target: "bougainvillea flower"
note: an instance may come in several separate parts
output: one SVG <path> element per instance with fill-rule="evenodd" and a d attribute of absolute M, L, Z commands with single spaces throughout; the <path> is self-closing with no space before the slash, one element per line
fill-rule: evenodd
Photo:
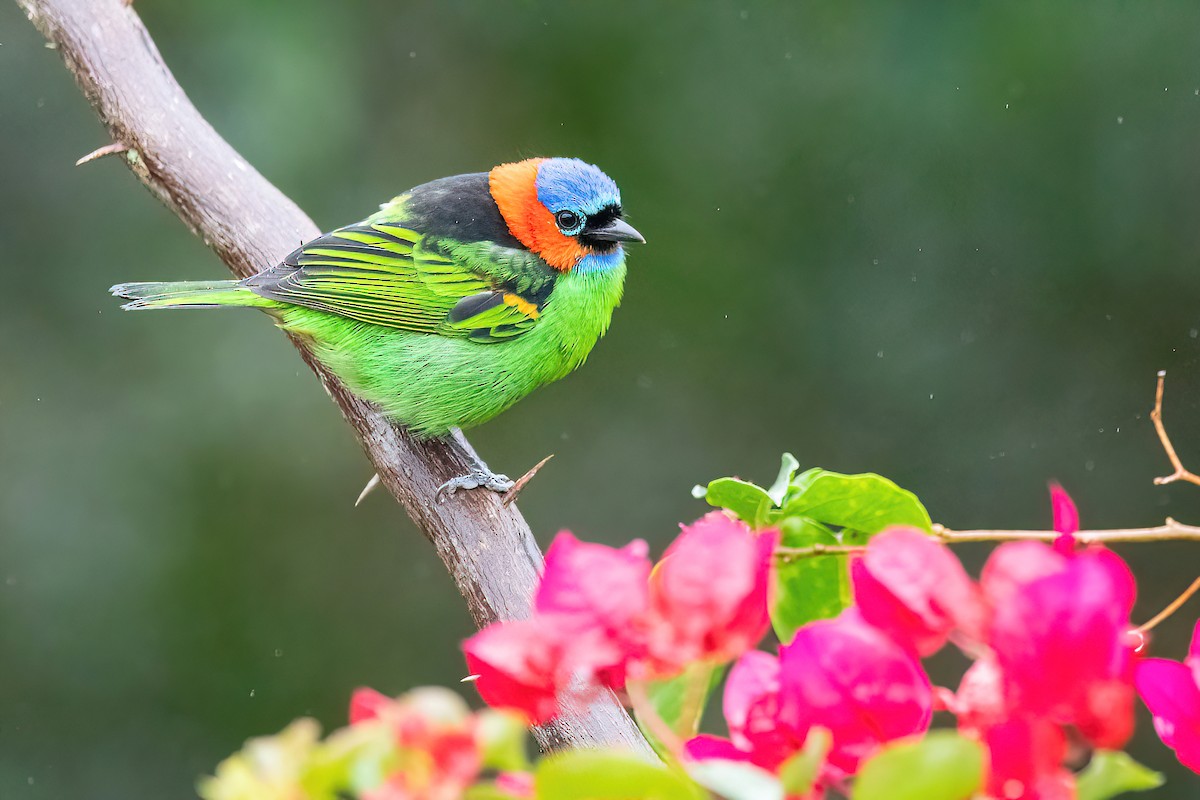
<path fill-rule="evenodd" d="M 535 797 L 535 779 L 532 773 L 526 772 L 502 772 L 496 777 L 495 784 L 496 789 L 511 797 L 518 798 L 527 798 L 531 800 Z"/>
<path fill-rule="evenodd" d="M 382 715 L 394 704 L 395 700 L 373 689 L 366 687 L 361 687 L 354 690 L 351 698 L 349 710 L 349 723 L 353 725 L 377 719 Z"/>
<path fill-rule="evenodd" d="M 1075 800 L 1074 776 L 1060 765 L 1066 755 L 1066 739 L 1061 729 L 1052 723 L 1037 719 L 1018 717 L 1003 722 L 988 729 L 984 737 L 989 753 L 989 764 L 987 772 L 987 796 L 1001 800 Z"/>
<path fill-rule="evenodd" d="M 552 613 L 572 615 L 582 624 L 593 624 L 612 632 L 626 632 L 648 608 L 648 582 L 652 565 L 647 556 L 648 548 L 644 541 L 637 540 L 620 549 L 598 544 L 581 542 L 565 530 L 558 535 L 547 550 L 543 575 L 535 596 L 535 608 L 538 613 Z"/>
<path fill-rule="evenodd" d="M 668 674 L 696 661 L 729 661 L 757 645 L 768 627 L 767 591 L 772 554 L 778 541 L 778 531 L 771 530 L 756 534 L 743 523 L 715 510 L 681 531 L 653 572 L 650 583 L 649 649 L 655 662 L 650 671 Z"/>
<path fill-rule="evenodd" d="M 923 656 L 931 655 L 942 647 L 952 631 L 957 630 L 970 639 L 981 638 L 985 611 L 978 588 L 969 577 L 958 559 L 946 546 L 920 530 L 900 527 L 887 530 L 872 538 L 863 556 L 852 563 L 851 572 L 856 603 L 864 619 Z"/>
<path fill-rule="evenodd" d="M 1144 659 L 1137 665 L 1135 676 L 1137 691 L 1153 716 L 1154 726 L 1164 744 L 1174 750 L 1181 763 L 1196 772 L 1200 772 L 1200 670 L 1200 620 L 1194 629 L 1188 656 L 1183 663 L 1157 658 Z"/>
<path fill-rule="evenodd" d="M 926 731 L 932 712 L 932 688 L 916 655 L 864 620 L 853 607 L 835 619 L 818 621 L 802 626 L 791 643 L 780 650 L 780 718 L 794 731 L 801 734 L 816 726 L 829 730 L 833 744 L 828 756 L 829 765 L 848 774 L 854 773 L 862 760 L 872 754 L 882 743 Z"/>
<path fill-rule="evenodd" d="M 1111 748 L 1122 746 L 1132 732 L 1132 683 L 1135 652 L 1128 633 L 1136 586 L 1130 570 L 1118 556 L 1103 548 L 1091 548 L 1065 556 L 1044 545 L 1026 542 L 1001 545 L 984 570 L 983 589 L 993 609 L 988 639 L 1004 676 L 1008 705 L 1062 724 L 1075 724 L 1094 745 Z"/>
<path fill-rule="evenodd" d="M 544 614 L 529 620 L 495 623 L 466 640 L 463 646 L 469 671 L 479 676 L 474 683 L 482 698 L 493 707 L 514 709 L 523 713 L 535 724 L 547 721 L 557 714 L 559 694 L 581 678 L 586 682 L 593 678 L 597 686 L 619 672 L 625 655 L 618 645 L 598 630 L 580 626 L 570 615 Z"/>
<path fill-rule="evenodd" d="M 409 692 L 397 698 L 390 698 L 370 689 L 358 688 L 352 696 L 350 706 L 351 731 L 362 733 L 372 726 L 382 726 L 391 733 L 396 748 L 397 770 L 379 785 L 361 793 L 364 800 L 448 800 L 462 796 L 462 792 L 477 779 L 483 766 L 483 737 L 478 716 L 473 714 L 459 695 L 442 687 L 424 687 Z"/>
<path fill-rule="evenodd" d="M 723 702 L 723 711 L 730 734 L 729 740 L 704 734 L 687 741 L 686 752 L 693 760 L 716 759 L 748 761 L 772 772 L 803 746 L 806 731 L 796 732 L 780 716 L 779 692 L 780 686 L 780 663 L 778 658 L 765 652 L 754 650 L 746 653 L 734 664 L 727 678 Z"/>
<path fill-rule="evenodd" d="M 1070 554 L 1075 546 L 1075 534 L 1079 529 L 1079 517 L 1077 509 L 1073 501 L 1064 489 L 1058 483 L 1052 483 L 1050 488 L 1053 522 L 1053 529 L 1061 535 L 1054 541 L 1054 549 L 1064 555 Z"/>
<path fill-rule="evenodd" d="M 1004 676 L 993 655 L 989 654 L 974 662 L 964 674 L 957 693 L 951 696 L 945 708 L 956 716 L 960 732 L 980 735 L 989 728 L 1002 722 L 1009 716 L 1008 706 L 1004 692 Z"/>

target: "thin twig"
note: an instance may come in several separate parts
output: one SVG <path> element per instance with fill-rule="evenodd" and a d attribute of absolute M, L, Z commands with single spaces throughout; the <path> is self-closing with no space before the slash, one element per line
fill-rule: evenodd
<path fill-rule="evenodd" d="M 379 474 L 376 472 L 363 488 L 355 501 L 354 506 L 357 507 L 362 503 L 364 499 L 380 485 L 381 481 Z"/>
<path fill-rule="evenodd" d="M 1187 525 L 1167 517 L 1163 526 L 1144 528 L 1086 530 L 1077 532 L 1074 537 L 1080 545 L 1163 541 L 1200 541 L 1200 526 Z M 947 545 L 974 542 L 1013 541 L 1027 540 L 1052 542 L 1062 534 L 1055 531 L 1037 530 L 952 530 L 940 524 L 933 524 L 932 535 Z M 812 557 L 850 555 L 864 551 L 864 546 L 816 544 L 808 547 L 777 547 L 774 554 L 784 563 Z"/>
<path fill-rule="evenodd" d="M 1143 634 L 1151 630 L 1178 610 L 1194 594 L 1200 589 L 1200 577 L 1198 577 L 1187 589 L 1170 604 L 1150 620 L 1136 629 L 1137 632 Z"/>
<path fill-rule="evenodd" d="M 807 547 L 792 547 L 782 546 L 776 547 L 774 553 L 780 561 L 786 563 L 807 558 L 821 556 L 844 555 L 859 553 L 865 550 L 864 546 L 815 544 Z"/>
<path fill-rule="evenodd" d="M 1186 525 L 1168 517 L 1162 526 L 1143 528 L 1087 530 L 1077 532 L 1074 537 L 1080 544 L 1161 541 L 1200 541 L 1200 526 Z M 1028 530 L 952 530 L 936 523 L 932 530 L 936 537 L 949 544 L 968 542 L 1026 540 L 1052 541 L 1062 534 L 1054 531 Z"/>
<path fill-rule="evenodd" d="M 626 684 L 626 692 L 637 717 L 659 741 L 666 750 L 678 761 L 684 761 L 684 748 L 682 740 L 660 714 L 650 699 L 644 682 L 630 679 Z"/>
<path fill-rule="evenodd" d="M 75 162 L 75 166 L 79 166 L 105 156 L 127 152 L 129 149 L 127 145 L 119 142 L 115 142 L 101 147 L 80 158 Z"/>
<path fill-rule="evenodd" d="M 550 454 L 545 457 L 514 482 L 513 486 L 506 491 L 501 501 L 503 506 L 507 507 L 516 500 L 518 495 L 547 462 L 553 458 L 554 454 Z"/>
<path fill-rule="evenodd" d="M 1150 415 L 1162 446 L 1175 470 L 1171 475 L 1155 478 L 1153 482 L 1157 485 L 1164 485 L 1181 480 L 1200 486 L 1200 477 L 1185 468 L 1182 463 L 1166 431 L 1162 416 L 1163 397 L 1166 372 L 1162 370 L 1157 373 L 1157 381 L 1155 397 L 1155 405 Z"/>

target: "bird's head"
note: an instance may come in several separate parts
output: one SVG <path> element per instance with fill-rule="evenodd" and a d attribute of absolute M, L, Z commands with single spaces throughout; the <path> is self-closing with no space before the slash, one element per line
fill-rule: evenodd
<path fill-rule="evenodd" d="M 623 220 L 619 191 L 615 183 L 598 168 L 577 159 L 559 158 L 536 158 L 494 167 L 489 174 L 490 192 L 511 234 L 527 248 L 559 271 L 606 269 L 618 265 L 623 257 L 622 242 L 645 242 L 641 234 Z"/>

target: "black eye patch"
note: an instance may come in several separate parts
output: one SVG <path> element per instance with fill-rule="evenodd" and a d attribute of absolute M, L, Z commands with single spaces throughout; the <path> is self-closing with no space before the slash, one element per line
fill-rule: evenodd
<path fill-rule="evenodd" d="M 615 204 L 611 204 L 597 212 L 588 216 L 585 228 L 585 232 L 589 230 L 597 230 L 603 228 L 622 216 L 622 210 L 620 206 Z"/>

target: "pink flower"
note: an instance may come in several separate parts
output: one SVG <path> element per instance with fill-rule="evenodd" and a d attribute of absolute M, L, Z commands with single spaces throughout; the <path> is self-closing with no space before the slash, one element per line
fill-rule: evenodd
<path fill-rule="evenodd" d="M 872 538 L 864 555 L 852 563 L 851 570 L 856 603 L 864 619 L 923 656 L 931 655 L 943 646 L 951 632 L 957 630 L 970 639 L 981 637 L 985 611 L 979 591 L 958 560 L 947 547 L 923 532 L 912 528 L 891 528 Z"/>
<path fill-rule="evenodd" d="M 1194 629 L 1189 652 L 1183 663 L 1157 658 L 1148 658 L 1137 664 L 1135 676 L 1137 691 L 1153 716 L 1154 726 L 1165 745 L 1174 750 L 1180 762 L 1195 772 L 1200 773 L 1200 684 L 1200 621 Z"/>
<path fill-rule="evenodd" d="M 685 748 L 691 758 L 698 760 L 715 758 L 748 761 L 773 772 L 788 758 L 803 746 L 806 731 L 794 732 L 780 716 L 780 659 L 765 652 L 754 650 L 744 654 L 731 669 L 726 684 L 723 703 L 723 711 L 730 733 L 730 740 L 704 734 L 689 740 Z"/>
<path fill-rule="evenodd" d="M 648 605 L 648 582 L 652 566 L 647 556 L 648 548 L 644 541 L 636 540 L 623 548 L 617 549 L 598 544 L 580 542 L 567 530 L 557 536 L 546 553 L 543 575 L 535 597 L 535 609 L 539 614 L 554 613 L 573 616 L 580 624 L 597 626 L 619 638 L 630 633 L 629 629 L 645 612 Z"/>
<path fill-rule="evenodd" d="M 827 758 L 831 766 L 849 775 L 857 771 L 860 762 L 885 742 L 926 731 L 932 712 L 932 689 L 917 657 L 849 609 L 836 619 L 816 621 L 800 628 L 792 642 L 780 650 L 780 716 L 792 731 L 802 735 L 815 726 L 827 729 L 832 736 L 832 748 Z"/>
<path fill-rule="evenodd" d="M 1079 529 L 1079 517 L 1077 509 L 1073 501 L 1063 488 L 1058 483 L 1051 483 L 1050 487 L 1053 523 L 1053 529 L 1061 535 L 1054 542 L 1054 549 L 1064 555 L 1068 555 L 1074 550 L 1075 542 L 1075 534 Z"/>
<path fill-rule="evenodd" d="M 773 529 L 756 535 L 743 523 L 715 510 L 689 526 L 682 526 L 682 533 L 670 546 L 650 577 L 649 649 L 655 662 L 649 672 L 670 674 L 695 661 L 729 661 L 754 647 L 768 628 L 767 590 L 771 558 L 779 536 Z"/>
<path fill-rule="evenodd" d="M 1061 728 L 1047 721 L 1016 717 L 989 728 L 984 737 L 989 753 L 989 767 L 987 773 L 987 796 L 1004 800 L 1075 800 L 1074 776 L 1060 765 L 1066 755 L 1066 741 Z"/>
<path fill-rule="evenodd" d="M 526 772 L 500 772 L 495 781 L 495 785 L 498 790 L 512 797 L 519 798 L 527 798 L 531 800 L 535 797 L 535 780 L 533 774 Z"/>
<path fill-rule="evenodd" d="M 571 664 L 576 662 L 570 651 L 578 642 L 571 634 L 575 627 L 559 616 L 542 616 L 538 618 L 489 625 L 462 644 L 467 658 L 467 668 L 479 677 L 474 686 L 487 705 L 520 711 L 535 724 L 545 722 L 558 713 L 558 695 L 571 682 Z"/>
<path fill-rule="evenodd" d="M 1003 673 L 1008 706 L 1063 724 L 1075 724 L 1094 746 L 1119 749 L 1133 732 L 1132 679 L 1135 653 L 1128 634 L 1135 590 L 1134 578 L 1121 558 L 1102 548 L 1092 548 L 1067 555 L 1038 543 L 1024 542 L 1001 545 L 993 554 L 984 571 L 981 585 L 994 611 L 987 640 Z"/>
<path fill-rule="evenodd" d="M 645 656 L 645 633 L 651 563 L 647 557 L 648 547 L 644 541 L 637 540 L 620 549 L 580 541 L 564 530 L 555 538 L 547 552 L 543 575 L 535 596 L 535 615 L 540 618 L 555 616 L 575 626 L 579 645 L 571 655 L 575 665 L 594 675 L 601 684 L 614 688 L 623 687 L 629 661 Z"/>
<path fill-rule="evenodd" d="M 363 793 L 364 800 L 454 800 L 479 777 L 483 762 L 477 719 L 458 695 L 439 686 L 414 690 L 398 698 L 389 698 L 371 689 L 358 688 L 352 696 L 350 712 L 351 725 L 384 724 L 392 731 L 399 754 L 397 770 L 380 785 Z"/>
<path fill-rule="evenodd" d="M 361 687 L 354 690 L 352 694 L 349 711 L 349 723 L 353 725 L 376 719 L 395 704 L 395 700 L 373 689 L 366 687 Z"/>
<path fill-rule="evenodd" d="M 652 573 L 644 542 L 637 541 L 621 549 L 581 542 L 568 532 L 559 533 L 547 554 L 544 574 L 535 596 L 535 612 L 531 620 L 493 624 L 463 643 L 470 670 L 480 676 L 476 686 L 489 705 L 518 709 L 538 723 L 557 714 L 557 697 L 568 686 L 579 684 L 620 689 L 630 673 L 639 680 L 673 675 L 695 661 L 730 661 L 759 642 L 768 625 L 766 596 L 769 569 L 778 534 L 772 530 L 756 536 L 747 526 L 715 511 L 684 530 Z"/>

